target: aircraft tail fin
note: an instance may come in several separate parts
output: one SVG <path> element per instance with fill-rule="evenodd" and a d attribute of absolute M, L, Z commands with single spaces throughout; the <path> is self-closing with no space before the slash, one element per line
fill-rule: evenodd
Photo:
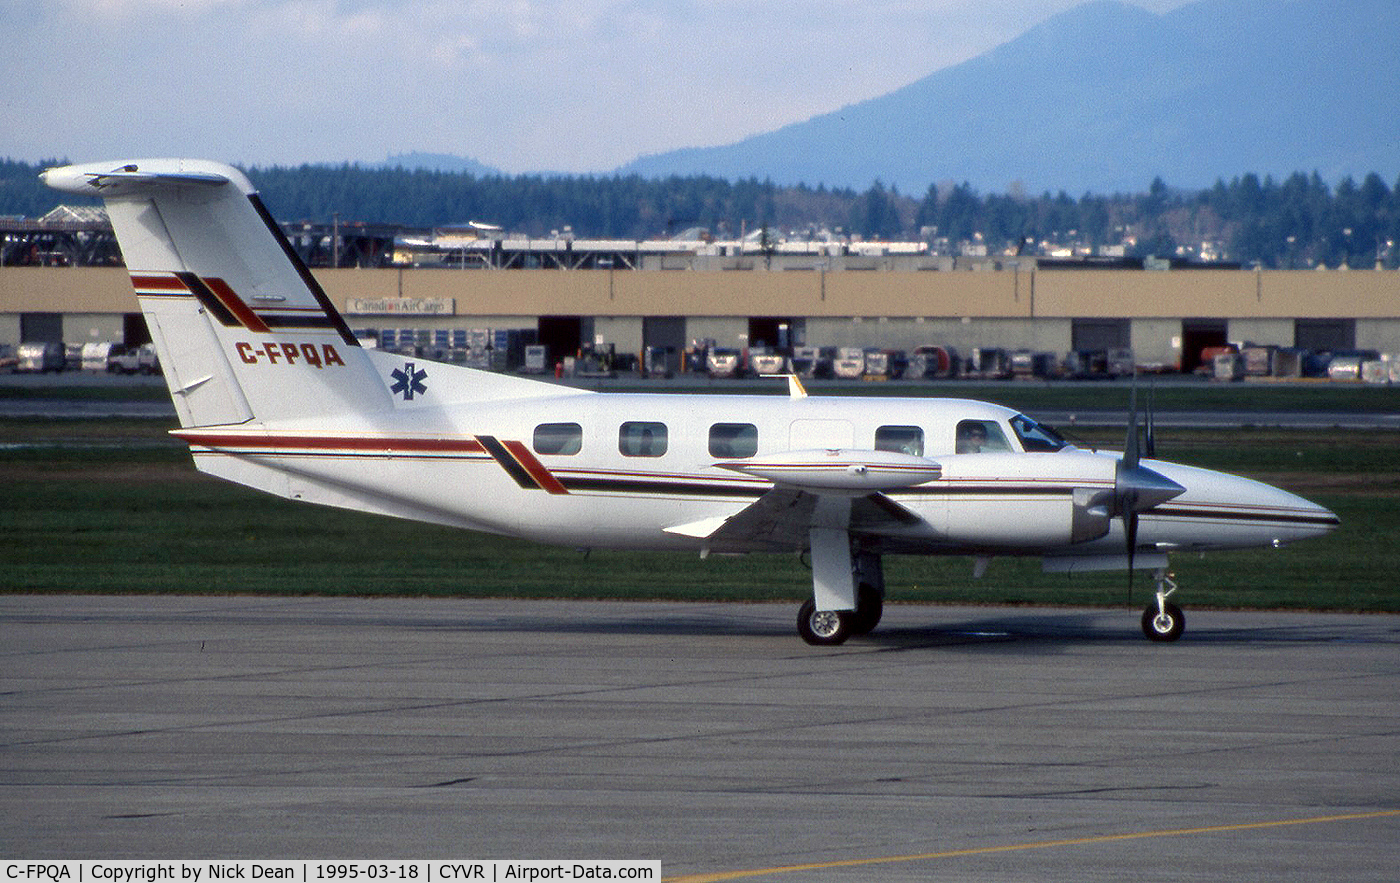
<path fill-rule="evenodd" d="M 43 172 L 43 182 L 60 190 L 103 198 L 162 365 L 182 426 L 191 427 L 348 416 L 460 402 L 559 395 L 563 390 L 550 384 L 434 363 L 431 371 L 415 360 L 362 347 L 314 277 L 293 250 L 245 175 L 231 166 L 202 160 L 153 159 L 68 166 Z"/>
<path fill-rule="evenodd" d="M 163 367 L 182 426 L 221 425 L 328 414 L 352 403 L 362 409 L 376 391 L 385 405 L 386 396 L 359 344 L 312 275 L 293 252 L 246 177 L 233 167 L 206 161 L 159 159 L 118 163 L 99 163 L 50 169 L 41 178 L 56 189 L 102 197 Z"/>

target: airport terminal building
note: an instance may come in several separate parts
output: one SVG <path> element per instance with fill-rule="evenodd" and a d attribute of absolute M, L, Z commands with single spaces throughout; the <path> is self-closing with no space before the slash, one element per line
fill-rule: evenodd
<path fill-rule="evenodd" d="M 1335 351 L 1365 350 L 1400 355 L 1400 272 L 1389 270 L 1278 270 L 1191 268 L 1148 262 L 1146 268 L 1042 261 L 1033 257 L 964 259 L 931 255 L 903 244 L 808 248 L 805 252 L 747 253 L 742 245 L 686 248 L 675 244 L 550 241 L 490 242 L 488 251 L 429 266 L 404 265 L 314 270 L 314 275 L 351 326 L 390 343 L 455 344 L 468 332 L 521 330 L 548 348 L 550 362 L 583 348 L 608 344 L 619 353 L 641 353 L 647 348 L 682 350 L 706 339 L 717 347 L 859 347 L 913 351 L 916 347 L 997 348 L 1063 355 L 1072 351 L 1132 349 L 1140 365 L 1190 371 L 1204 348 L 1230 343 Z M 0 266 L 0 345 L 42 341 L 78 344 L 100 341 L 142 343 L 147 335 L 124 267 Z"/>

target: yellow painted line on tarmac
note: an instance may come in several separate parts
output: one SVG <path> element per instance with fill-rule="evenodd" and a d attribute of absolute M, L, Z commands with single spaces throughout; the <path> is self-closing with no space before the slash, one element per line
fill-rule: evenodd
<path fill-rule="evenodd" d="M 1150 831 L 973 848 L 909 855 L 844 860 L 663 878 L 668 883 L 710 883 L 806 871 L 913 862 L 1083 845 L 1191 835 L 1210 834 L 1340 822 L 1400 816 L 1400 809 L 1296 819 L 1177 829 Z"/>

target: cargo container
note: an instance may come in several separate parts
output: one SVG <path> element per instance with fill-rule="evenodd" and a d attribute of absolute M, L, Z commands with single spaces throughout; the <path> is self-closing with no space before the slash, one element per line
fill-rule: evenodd
<path fill-rule="evenodd" d="M 1283 378 L 1299 378 L 1303 377 L 1305 351 L 1297 348 L 1286 348 L 1282 347 L 1276 349 L 1273 356 L 1273 376 Z"/>
<path fill-rule="evenodd" d="M 1055 359 L 1052 353 L 1035 352 L 1028 350 L 1019 350 L 1012 353 L 1010 359 L 1012 376 L 1019 379 L 1049 378 L 1054 372 Z"/>
<path fill-rule="evenodd" d="M 1244 369 L 1243 360 L 1238 352 L 1223 352 L 1215 355 L 1212 362 L 1213 379 L 1223 381 L 1235 381 L 1242 380 L 1244 376 Z"/>
<path fill-rule="evenodd" d="M 1391 383 L 1391 362 L 1383 359 L 1368 359 L 1361 363 L 1361 377 L 1362 381 L 1369 384 L 1384 385 Z"/>
<path fill-rule="evenodd" d="M 1275 363 L 1278 351 L 1278 347 L 1270 345 L 1247 345 L 1240 350 L 1244 363 L 1244 372 L 1246 376 L 1255 377 L 1264 377 L 1275 376 Z"/>
<path fill-rule="evenodd" d="M 978 347 L 971 350 L 967 370 L 968 376 L 983 379 L 1004 379 L 1011 376 L 1010 357 L 1004 349 L 987 347 Z"/>
<path fill-rule="evenodd" d="M 523 369 L 524 373 L 535 374 L 541 374 L 548 373 L 550 369 L 548 365 L 548 349 L 545 345 L 533 344 L 525 346 L 525 352 Z"/>
<path fill-rule="evenodd" d="M 1112 377 L 1125 377 L 1135 375 L 1136 369 L 1134 350 L 1120 348 L 1107 350 L 1107 373 Z"/>

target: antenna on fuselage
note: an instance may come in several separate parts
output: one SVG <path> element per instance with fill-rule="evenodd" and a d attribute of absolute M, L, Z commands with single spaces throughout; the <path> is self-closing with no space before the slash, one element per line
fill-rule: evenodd
<path fill-rule="evenodd" d="M 799 399 L 808 397 L 808 394 L 800 379 L 796 374 L 789 373 L 787 374 L 775 374 L 759 375 L 764 378 L 786 378 L 788 383 L 789 395 L 791 399 Z"/>

